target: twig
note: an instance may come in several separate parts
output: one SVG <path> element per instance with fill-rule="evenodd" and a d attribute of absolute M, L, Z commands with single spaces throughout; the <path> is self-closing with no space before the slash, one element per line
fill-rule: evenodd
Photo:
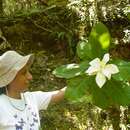
<path fill-rule="evenodd" d="M 33 21 L 30 19 L 33 24 L 37 27 L 45 31 L 52 33 L 53 31 L 50 30 L 45 28 L 44 27 L 39 25 L 39 24 L 36 23 L 36 21 Z"/>

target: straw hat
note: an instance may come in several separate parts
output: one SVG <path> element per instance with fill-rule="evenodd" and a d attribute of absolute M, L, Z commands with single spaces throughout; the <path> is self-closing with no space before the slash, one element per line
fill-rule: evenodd
<path fill-rule="evenodd" d="M 34 57 L 33 54 L 27 55 L 28 56 L 23 56 L 19 54 L 15 51 L 8 51 L 6 52 L 2 55 L 0 57 L 0 88 L 5 87 L 7 85 L 12 81 L 13 81 L 13 80 L 18 72 L 20 70 L 28 63 L 30 66 L 33 62 Z"/>

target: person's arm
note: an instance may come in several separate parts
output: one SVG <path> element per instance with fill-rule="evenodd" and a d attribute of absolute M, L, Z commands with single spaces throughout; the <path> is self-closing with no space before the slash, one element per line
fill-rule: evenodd
<path fill-rule="evenodd" d="M 64 95 L 67 87 L 65 87 L 61 89 L 54 92 L 54 95 L 52 95 L 51 102 L 51 103 L 55 103 L 59 102 L 64 99 Z"/>

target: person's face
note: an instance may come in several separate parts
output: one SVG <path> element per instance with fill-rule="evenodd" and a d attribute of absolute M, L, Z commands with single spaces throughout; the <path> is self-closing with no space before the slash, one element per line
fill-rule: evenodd
<path fill-rule="evenodd" d="M 10 86 L 11 84 L 12 88 L 14 88 L 20 91 L 21 92 L 27 90 L 28 86 L 30 80 L 32 80 L 32 76 L 30 72 L 29 71 L 27 64 L 26 66 L 21 69 L 17 74 L 15 78 L 11 83 Z"/>

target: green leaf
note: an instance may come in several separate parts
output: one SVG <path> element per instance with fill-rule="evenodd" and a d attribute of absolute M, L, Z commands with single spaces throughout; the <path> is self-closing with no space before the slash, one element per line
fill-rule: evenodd
<path fill-rule="evenodd" d="M 128 83 L 124 82 L 120 82 L 113 79 L 109 81 L 108 82 L 104 88 L 106 91 L 109 97 L 109 99 L 110 97 L 113 103 L 113 105 L 117 105 L 116 104 L 125 106 L 130 104 L 130 85 Z"/>
<path fill-rule="evenodd" d="M 101 88 L 98 87 L 95 81 L 95 77 L 91 79 L 93 80 L 91 87 L 90 90 L 89 90 L 92 96 L 92 100 L 93 104 L 94 104 L 99 107 L 104 109 L 108 107 L 109 105 L 110 107 L 111 102 L 108 97 L 108 95 L 104 88 L 105 88 L 105 85 Z"/>
<path fill-rule="evenodd" d="M 119 82 L 113 79 L 112 79 L 108 81 L 107 82 L 102 88 L 100 88 L 95 84 L 93 82 L 92 88 L 91 86 L 91 91 L 90 91 L 92 95 L 93 99 L 92 99 L 94 104 L 104 109 L 110 106 L 119 105 L 119 106 L 121 105 L 125 106 L 130 104 L 130 85 L 129 85 L 125 83 Z"/>
<path fill-rule="evenodd" d="M 110 44 L 110 36 L 109 32 L 107 28 L 103 23 L 100 22 L 98 23 L 93 27 L 89 37 L 88 43 L 91 44 L 91 48 L 92 52 L 91 51 L 92 55 L 92 58 L 96 58 L 97 57 L 101 58 L 103 54 L 107 52 L 109 48 Z"/>
<path fill-rule="evenodd" d="M 74 64 L 76 63 L 71 64 L 63 65 L 59 67 L 56 68 L 52 73 L 56 76 L 62 78 L 66 78 L 67 79 L 75 77 L 81 75 L 83 75 L 85 70 L 86 70 L 89 65 L 88 61 L 83 61 L 85 62 L 81 62 L 80 64 Z"/>
<path fill-rule="evenodd" d="M 65 96 L 68 100 L 75 101 L 79 101 L 81 97 L 82 98 L 83 96 L 87 96 L 88 91 L 87 93 L 87 91 L 90 86 L 91 82 L 92 83 L 90 79 L 90 78 L 85 75 L 84 76 L 76 77 L 69 80 L 68 79 L 67 86 L 68 86 L 66 91 Z"/>
<path fill-rule="evenodd" d="M 80 59 L 84 60 L 88 60 L 92 58 L 92 49 L 90 43 L 89 45 L 87 40 L 82 40 L 84 41 L 80 41 L 77 46 L 77 53 Z"/>
<path fill-rule="evenodd" d="M 121 105 L 126 106 L 130 104 L 130 85 L 125 82 L 124 83 L 122 82 L 117 81 L 114 79 L 112 79 L 106 82 L 106 84 L 101 88 L 98 87 L 95 81 L 95 76 L 91 77 L 91 78 L 84 75 L 85 76 L 76 77 L 69 80 L 68 81 L 68 87 L 66 91 L 65 96 L 66 98 L 72 101 L 81 101 L 79 100 L 86 96 L 89 99 L 91 97 L 92 102 L 97 106 L 101 108 L 105 109 L 111 106 L 117 105 L 119 106 Z"/>
<path fill-rule="evenodd" d="M 101 58 L 104 53 L 108 52 L 108 51 L 110 44 L 110 38 L 111 40 L 109 32 L 107 28 L 103 23 L 100 22 L 98 23 L 93 27 L 89 37 L 89 38 L 88 42 L 86 39 L 84 39 L 78 43 L 77 48 L 77 53 L 80 58 L 80 59 L 85 60 L 87 60 L 92 59 L 97 57 Z"/>
<path fill-rule="evenodd" d="M 127 62 L 122 60 L 116 59 L 117 60 L 112 60 L 111 63 L 117 65 L 118 69 L 119 69 L 119 73 L 115 74 L 112 75 L 113 78 L 120 81 L 129 81 L 130 79 L 130 62 Z"/>

